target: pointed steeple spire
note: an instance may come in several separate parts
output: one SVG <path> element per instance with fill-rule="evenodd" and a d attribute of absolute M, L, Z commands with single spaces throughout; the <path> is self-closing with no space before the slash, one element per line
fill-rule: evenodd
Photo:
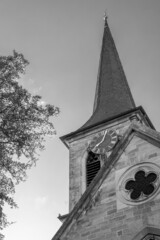
<path fill-rule="evenodd" d="M 82 127 L 83 128 L 91 126 L 103 121 L 108 120 L 115 117 L 120 114 L 122 114 L 127 111 L 135 108 L 135 104 L 129 87 L 126 78 L 116 47 L 109 28 L 107 20 L 107 16 L 105 14 L 104 23 L 104 32 L 103 36 L 99 67 L 96 91 L 95 96 L 93 113 L 91 117 Z"/>

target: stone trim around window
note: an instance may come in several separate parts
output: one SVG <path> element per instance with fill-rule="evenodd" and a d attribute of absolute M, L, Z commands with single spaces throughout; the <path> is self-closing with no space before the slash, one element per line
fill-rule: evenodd
<path fill-rule="evenodd" d="M 160 187 L 160 177 L 159 175 L 160 171 L 160 167 L 157 165 L 153 163 L 148 162 L 144 162 L 144 163 L 137 164 L 129 168 L 123 173 L 119 179 L 117 187 L 117 196 L 120 201 L 125 204 L 132 205 L 137 205 L 143 203 L 152 199 L 159 193 Z"/>

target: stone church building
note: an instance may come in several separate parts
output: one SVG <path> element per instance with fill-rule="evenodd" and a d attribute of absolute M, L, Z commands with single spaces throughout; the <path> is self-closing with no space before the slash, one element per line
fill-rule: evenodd
<path fill-rule="evenodd" d="M 160 239 L 160 135 L 155 129 L 142 106 L 136 107 L 117 52 L 107 21 L 107 16 L 105 21 L 98 75 L 94 104 L 93 113 L 89 120 L 79 129 L 60 138 L 69 150 L 69 214 L 58 216 L 63 224 L 51 240 L 142 240 Z"/>

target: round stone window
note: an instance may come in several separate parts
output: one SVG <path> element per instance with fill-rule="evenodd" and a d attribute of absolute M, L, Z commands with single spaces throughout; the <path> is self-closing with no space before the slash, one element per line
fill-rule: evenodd
<path fill-rule="evenodd" d="M 117 188 L 118 188 L 117 191 L 119 199 L 124 203 L 132 205 L 138 204 L 142 202 L 147 201 L 155 196 L 158 192 L 160 184 L 160 180 L 159 175 L 160 170 L 159 166 L 156 165 L 152 163 L 142 163 L 131 167 L 123 173 L 119 180 Z"/>

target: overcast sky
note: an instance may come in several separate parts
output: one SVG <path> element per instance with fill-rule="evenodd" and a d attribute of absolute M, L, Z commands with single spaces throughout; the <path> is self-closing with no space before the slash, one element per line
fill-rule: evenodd
<path fill-rule="evenodd" d="M 103 19 L 103 15 L 106 8 L 109 18 L 109 25 L 116 45 L 134 98 L 137 106 L 142 105 L 157 130 L 160 131 L 160 50 L 160 0 L 125 0 L 0 0 L 0 32 L 1 30 L 0 51 L 1 55 L 10 55 L 14 49 L 24 54 L 30 63 L 25 76 L 22 80 L 24 86 L 32 93 L 42 95 L 44 101 L 60 107 L 62 113 L 54 121 L 57 132 L 57 136 L 53 139 L 49 139 L 46 144 L 46 149 L 41 155 L 36 167 L 31 170 L 28 174 L 28 180 L 17 187 L 15 198 L 20 208 L 16 210 L 7 210 L 9 219 L 17 222 L 5 230 L 6 240 L 50 240 L 58 229 L 61 224 L 57 218 L 58 214 L 66 214 L 68 210 L 68 151 L 59 139 L 59 136 L 75 131 L 87 121 L 92 113 L 95 90 L 104 24 Z"/>

